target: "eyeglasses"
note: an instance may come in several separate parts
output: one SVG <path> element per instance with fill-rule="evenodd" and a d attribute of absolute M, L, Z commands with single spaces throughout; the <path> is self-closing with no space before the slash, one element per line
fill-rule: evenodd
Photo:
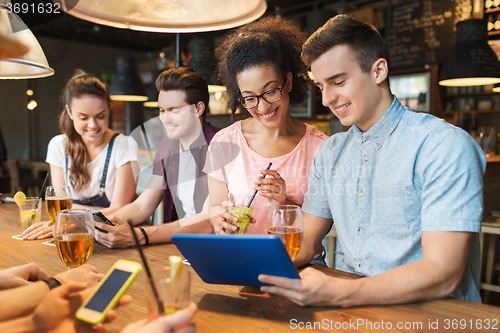
<path fill-rule="evenodd" d="M 249 109 L 257 107 L 259 103 L 259 98 L 261 98 L 267 102 L 268 103 L 273 103 L 278 101 L 281 100 L 282 96 L 282 91 L 284 87 L 283 85 L 282 87 L 274 89 L 269 90 L 259 95 L 256 95 L 244 97 L 240 97 L 238 100 L 242 105 L 244 108 Z"/>

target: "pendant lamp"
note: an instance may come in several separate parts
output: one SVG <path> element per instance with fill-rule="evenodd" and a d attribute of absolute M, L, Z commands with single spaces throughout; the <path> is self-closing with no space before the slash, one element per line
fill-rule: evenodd
<path fill-rule="evenodd" d="M 500 82 L 500 63 L 497 56 L 488 43 L 487 26 L 487 21 L 483 19 L 469 19 L 457 23 L 456 28 L 456 43 L 442 69 L 439 84 L 445 86 L 469 86 L 493 84 Z"/>
<path fill-rule="evenodd" d="M 221 30 L 236 27 L 255 20 L 264 14 L 267 8 L 266 0 L 140 0 L 53 0 L 54 3 L 59 3 L 65 12 L 81 19 L 104 25 L 141 31 L 174 33 L 179 32 L 185 33 Z"/>
<path fill-rule="evenodd" d="M 1 28 L 0 46 L 2 57 L 7 57 L 0 60 L 0 79 L 13 79 L 40 78 L 50 76 L 54 74 L 54 70 L 50 68 L 44 53 L 40 45 L 35 37 L 22 20 L 14 13 L 8 13 L 5 3 L 10 3 L 10 0 L 7 1 L 3 0 L 0 4 L 0 10 L 1 18 L 0 22 Z"/>
<path fill-rule="evenodd" d="M 147 100 L 146 91 L 143 83 L 137 71 L 137 65 L 135 59 L 130 57 L 119 57 L 117 60 L 117 71 L 112 80 L 110 86 L 112 100 L 121 101 L 133 101 L 138 102 Z"/>

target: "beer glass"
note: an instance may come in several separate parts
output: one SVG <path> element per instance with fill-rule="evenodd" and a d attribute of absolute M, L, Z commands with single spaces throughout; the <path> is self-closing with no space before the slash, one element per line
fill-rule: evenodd
<path fill-rule="evenodd" d="M 51 224 L 55 224 L 56 219 L 58 211 L 71 209 L 73 204 L 71 196 L 70 187 L 67 185 L 63 185 L 59 186 L 47 186 L 45 198 L 47 213 L 51 221 Z"/>
<path fill-rule="evenodd" d="M 292 261 L 296 258 L 300 249 L 303 233 L 303 223 L 300 206 L 294 205 L 283 205 L 275 204 L 269 209 L 268 226 L 267 230 L 268 234 L 275 235 L 279 237 L 283 243 Z"/>
<path fill-rule="evenodd" d="M 88 261 L 93 250 L 95 230 L 94 232 L 94 222 L 91 211 L 87 209 L 77 209 L 73 210 L 62 210 L 58 212 L 54 229 L 54 234 L 55 244 L 61 260 L 65 266 L 69 269 L 75 268 L 84 264 Z"/>

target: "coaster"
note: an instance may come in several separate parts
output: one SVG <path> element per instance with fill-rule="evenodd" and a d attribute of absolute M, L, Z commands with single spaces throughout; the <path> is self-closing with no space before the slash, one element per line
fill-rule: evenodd
<path fill-rule="evenodd" d="M 23 240 L 23 235 L 15 235 L 10 238 L 12 238 L 20 240 Z"/>
<path fill-rule="evenodd" d="M 42 244 L 46 245 L 55 246 L 55 243 L 53 239 L 52 240 L 43 242 Z"/>

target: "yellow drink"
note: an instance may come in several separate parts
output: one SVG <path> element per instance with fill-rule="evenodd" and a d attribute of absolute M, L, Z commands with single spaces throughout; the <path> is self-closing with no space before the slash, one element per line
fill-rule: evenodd
<path fill-rule="evenodd" d="M 281 239 L 292 261 L 296 258 L 300 249 L 300 246 L 303 234 L 303 231 L 299 228 L 287 226 L 282 227 L 272 227 L 268 228 L 268 234 L 276 235 Z"/>
<path fill-rule="evenodd" d="M 46 207 L 48 215 L 52 223 L 54 223 L 56 219 L 58 211 L 70 209 L 72 208 L 72 203 L 73 203 L 71 198 L 50 197 L 46 197 Z"/>
<path fill-rule="evenodd" d="M 238 227 L 237 231 L 226 230 L 226 233 L 237 234 L 246 234 L 251 218 L 253 211 L 253 207 L 232 207 L 228 209 L 228 212 L 238 217 L 238 222 L 227 221 L 230 223 Z"/>
<path fill-rule="evenodd" d="M 59 237 L 55 239 L 55 244 L 58 250 L 59 255 L 62 261 L 66 267 L 71 268 L 75 268 L 80 266 L 86 263 L 92 254 L 94 242 L 94 238 L 85 233 L 75 233 L 73 234 L 64 234 Z"/>
<path fill-rule="evenodd" d="M 20 214 L 21 223 L 23 230 L 24 230 L 31 226 L 32 225 L 41 221 L 41 211 L 39 210 L 33 209 L 29 211 L 21 211 Z"/>

